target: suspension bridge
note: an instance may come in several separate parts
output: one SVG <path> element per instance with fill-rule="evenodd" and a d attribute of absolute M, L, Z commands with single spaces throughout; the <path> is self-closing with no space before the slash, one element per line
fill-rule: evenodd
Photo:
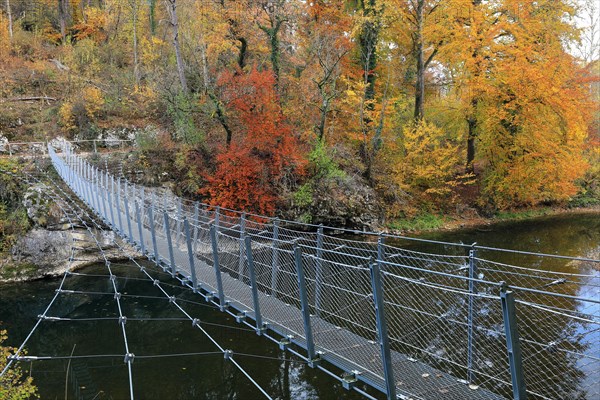
<path fill-rule="evenodd" d="M 447 254 L 429 254 L 388 245 L 397 236 L 367 233 L 373 240 L 361 241 L 326 234 L 322 226 L 310 226 L 220 208 L 159 194 L 94 166 L 77 154 L 69 141 L 48 146 L 48 154 L 59 176 L 99 220 L 95 227 L 109 227 L 175 279 L 222 312 L 316 368 L 340 380 L 344 388 L 362 393 L 366 398 L 411 399 L 556 399 L 573 398 L 592 399 L 600 397 L 600 272 L 600 260 L 497 249 L 483 246 L 442 243 Z M 272 397 L 236 361 L 236 354 L 215 341 L 204 329 L 202 322 L 187 313 L 147 270 L 135 259 L 131 260 L 200 331 L 268 398 Z M 135 354 L 128 346 L 126 320 L 120 304 L 121 294 L 106 259 L 124 342 L 123 358 L 128 368 L 130 398 L 135 398 L 132 376 Z M 495 261 L 494 254 L 509 254 L 514 260 L 524 257 L 546 267 L 557 260 L 587 266 L 576 273 L 554 272 L 549 268 L 533 269 Z M 48 314 L 55 297 L 70 291 L 61 288 L 69 275 L 68 271 L 48 308 L 40 315 L 32 333 L 41 323 L 55 317 Z M 21 354 L 30 334 L 8 364 L 41 359 Z"/>

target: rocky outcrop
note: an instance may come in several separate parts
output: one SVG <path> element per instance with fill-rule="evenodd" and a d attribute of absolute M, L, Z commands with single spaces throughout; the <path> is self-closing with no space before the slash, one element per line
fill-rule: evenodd
<path fill-rule="evenodd" d="M 73 208 L 60 200 L 56 201 L 47 195 L 50 189 L 44 183 L 37 183 L 27 186 L 18 196 L 21 201 L 20 206 L 25 210 L 31 229 L 16 239 L 9 250 L 4 252 L 0 258 L 0 281 L 17 281 L 35 279 L 49 276 L 62 275 L 67 268 L 74 269 L 96 263 L 103 263 L 107 259 L 111 261 L 123 260 L 140 255 L 135 250 L 109 229 L 95 227 L 87 213 L 78 207 Z M 88 230 L 87 226 L 94 227 Z"/>
<path fill-rule="evenodd" d="M 304 201 L 292 200 L 291 204 L 287 211 L 283 214 L 283 218 L 314 224 L 360 230 L 377 230 L 381 223 L 380 217 L 383 213 L 374 190 L 365 183 L 360 177 L 333 177 L 313 182 Z"/>
<path fill-rule="evenodd" d="M 109 261 L 125 260 L 129 258 L 138 256 L 137 252 L 111 231 L 89 230 L 85 229 L 49 230 L 41 228 L 33 228 L 23 237 L 19 238 L 11 250 L 10 259 L 0 263 L 0 279 L 13 281 L 35 279 L 48 276 L 62 275 L 67 268 L 74 269 L 84 266 L 104 262 L 106 257 Z M 71 261 L 71 252 L 74 256 Z M 126 250 L 121 250 L 119 246 Z"/>

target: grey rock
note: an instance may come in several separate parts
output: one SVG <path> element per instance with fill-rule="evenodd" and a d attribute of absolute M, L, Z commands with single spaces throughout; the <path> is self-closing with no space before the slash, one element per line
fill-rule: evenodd
<path fill-rule="evenodd" d="M 11 259 L 0 261 L 0 280 L 14 281 L 36 279 L 41 277 L 62 275 L 66 269 L 75 269 L 92 264 L 105 262 L 105 256 L 108 261 L 126 260 L 130 257 L 140 257 L 139 253 L 111 231 L 107 231 L 80 229 L 72 229 L 61 231 L 56 230 L 52 231 L 41 228 L 34 228 L 23 237 L 19 238 L 11 250 Z M 18 272 L 11 275 L 3 273 L 3 269 L 8 269 L 15 265 L 28 266 L 26 272 Z"/>

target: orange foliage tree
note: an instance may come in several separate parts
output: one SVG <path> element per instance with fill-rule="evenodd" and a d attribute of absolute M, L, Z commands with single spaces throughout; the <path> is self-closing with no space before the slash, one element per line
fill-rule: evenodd
<path fill-rule="evenodd" d="M 216 171 L 206 176 L 207 186 L 199 192 L 210 197 L 210 203 L 228 208 L 239 209 L 270 215 L 274 212 L 282 190 L 294 184 L 299 174 L 302 174 L 305 162 L 301 155 L 300 144 L 293 133 L 291 127 L 285 120 L 275 92 L 275 77 L 271 71 L 260 71 L 253 69 L 246 74 L 239 72 L 224 72 L 217 83 L 223 88 L 223 97 L 228 108 L 236 115 L 239 133 L 228 147 L 223 148 L 216 157 Z"/>
<path fill-rule="evenodd" d="M 502 22 L 505 34 L 497 44 L 497 58 L 494 70 L 490 75 L 490 96 L 484 101 L 481 142 L 488 164 L 483 189 L 487 203 L 499 208 L 534 205 L 545 202 L 565 201 L 577 193 L 575 181 L 583 175 L 588 167 L 583 156 L 583 151 L 589 117 L 585 110 L 590 110 L 586 85 L 577 79 L 579 67 L 573 57 L 566 53 L 563 42 L 575 33 L 575 28 L 564 21 L 575 11 L 564 1 L 545 1 L 534 3 L 519 1 L 507 1 L 507 11 Z"/>

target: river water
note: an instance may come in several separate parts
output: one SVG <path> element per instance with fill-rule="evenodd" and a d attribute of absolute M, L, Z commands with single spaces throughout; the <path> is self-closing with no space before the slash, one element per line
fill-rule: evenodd
<path fill-rule="evenodd" d="M 123 314 L 145 320 L 128 319 L 125 325 L 130 352 L 136 354 L 133 366 L 133 383 L 136 399 L 260 399 L 260 393 L 248 379 L 219 353 L 208 339 L 184 317 L 138 269 L 126 264 L 113 264 L 113 273 L 119 277 L 116 282 L 122 294 Z M 104 399 L 124 399 L 129 397 L 128 372 L 123 360 L 124 338 L 116 318 L 118 313 L 106 267 L 98 264 L 78 271 L 87 275 L 69 277 L 64 288 L 86 292 L 59 296 L 48 315 L 77 319 L 68 321 L 43 322 L 27 343 L 28 354 L 38 356 L 101 355 L 105 357 L 43 360 L 21 365 L 33 377 L 43 399 L 65 398 Z M 271 396 L 282 399 L 360 399 L 361 395 L 344 390 L 338 381 L 315 369 L 311 369 L 267 339 L 263 338 L 206 304 L 200 296 L 192 294 L 173 284 L 166 274 L 155 271 L 154 275 L 190 315 L 201 320 L 207 332 L 223 347 L 232 350 L 236 360 Z M 600 258 L 600 214 L 565 214 L 522 222 L 500 224 L 480 229 L 435 233 L 422 236 L 428 239 L 530 251 L 583 257 Z M 53 296 L 61 280 L 48 279 L 33 282 L 0 285 L 0 326 L 9 331 L 8 345 L 18 346 L 27 335 Z M 573 266 L 564 259 L 538 266 L 539 259 L 519 256 L 520 266 L 567 272 L 590 273 L 589 265 L 585 271 L 573 271 Z M 414 250 L 441 253 L 465 251 L 452 246 L 400 240 L 394 244 Z M 594 386 L 599 371 L 586 371 L 586 365 L 580 365 L 578 374 L 585 387 Z M 600 357 L 600 334 L 587 335 L 594 356 Z M 494 253 L 495 261 L 507 263 L 516 262 L 515 255 Z M 599 298 L 598 288 L 593 288 L 586 296 Z M 493 256 L 484 252 L 480 257 Z M 523 265 L 528 259 L 532 265 Z"/>

